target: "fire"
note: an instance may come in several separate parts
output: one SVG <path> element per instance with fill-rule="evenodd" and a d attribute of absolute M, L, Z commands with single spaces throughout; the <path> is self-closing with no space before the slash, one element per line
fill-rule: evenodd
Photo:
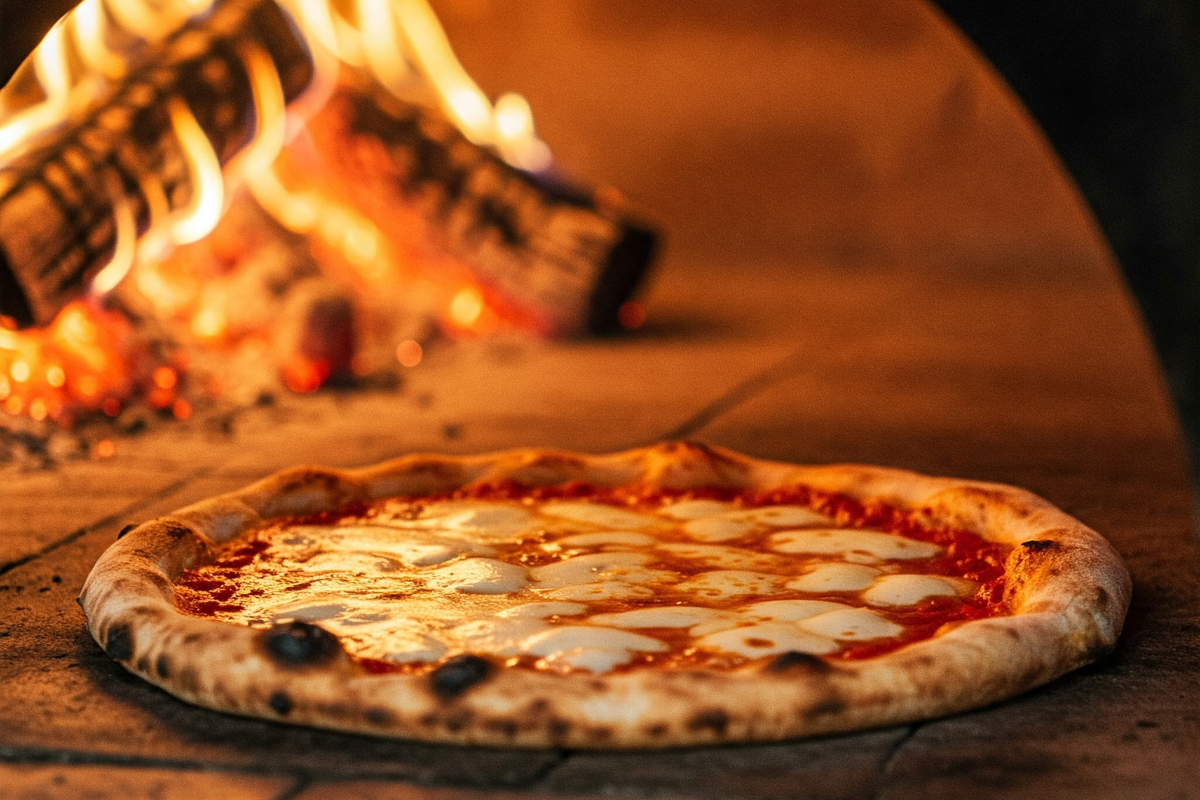
<path fill-rule="evenodd" d="M 102 300 L 120 288 L 207 347 L 228 347 L 247 340 L 267 348 L 272 318 L 247 325 L 233 266 L 246 254 L 224 255 L 211 240 L 243 188 L 280 227 L 280 236 L 297 235 L 307 241 L 323 272 L 369 296 L 397 293 L 420 299 L 449 336 L 485 335 L 508 323 L 538 328 L 494 303 L 487 293 L 451 264 L 439 279 L 419 265 L 438 256 L 398 242 L 404 231 L 381 228 L 351 200 L 305 182 L 304 175 L 280 172 L 280 153 L 311 147 L 303 119 L 330 96 L 342 70 L 367 75 L 396 97 L 429 96 L 473 143 L 488 146 L 509 163 L 527 171 L 545 169 L 551 160 L 546 145 L 537 137 L 529 104 L 521 95 L 505 94 L 493 104 L 459 64 L 434 13 L 425 0 L 277 0 L 292 17 L 317 67 L 307 96 L 288 107 L 281 76 L 264 48 L 245 42 L 237 48 L 253 97 L 254 133 L 249 143 L 225 165 L 192 107 L 180 97 L 167 97 L 164 108 L 186 172 L 185 192 L 168 190 L 158 175 L 137 174 L 135 188 L 107 176 L 115 241 L 110 262 L 92 278 L 90 298 L 70 303 L 48 327 L 20 331 L 0 326 L 0 403 L 9 414 L 65 423 L 94 412 L 116 417 L 133 395 L 143 395 L 150 406 L 186 420 L 195 410 L 180 394 L 185 384 L 182 364 L 155 363 L 126 314 L 105 308 Z M 93 107 L 118 83 L 133 73 L 144 49 L 163 42 L 193 20 L 214 12 L 215 0 L 86 0 L 51 30 L 0 97 L 0 164 L 29 150 L 65 120 Z M 341 370 L 364 375 L 372 362 L 366 354 L 313 354 L 303 346 L 280 357 L 282 382 L 296 392 L 313 392 Z M 423 345 L 401 332 L 388 347 L 401 367 L 413 368 L 423 361 Z M 111 442 L 100 442 L 92 455 L 104 459 L 115 453 Z M 214 262 L 196 269 L 197 251 Z M 128 200 L 134 188 L 143 208 Z M 261 245 L 238 241 L 234 249 Z"/>
<path fill-rule="evenodd" d="M 122 315 L 101 309 L 93 303 L 77 302 L 67 306 L 51 325 L 45 328 L 20 331 L 0 326 L 0 400 L 8 414 L 28 416 L 36 421 L 48 419 L 65 424 L 85 414 L 99 412 L 113 417 L 119 413 L 126 398 L 137 389 L 148 390 L 158 382 L 161 370 L 172 370 L 167 365 L 160 366 L 157 371 L 149 370 L 150 356 L 128 320 Z M 172 382 L 161 399 L 162 407 L 168 407 L 175 401 L 176 385 Z"/>

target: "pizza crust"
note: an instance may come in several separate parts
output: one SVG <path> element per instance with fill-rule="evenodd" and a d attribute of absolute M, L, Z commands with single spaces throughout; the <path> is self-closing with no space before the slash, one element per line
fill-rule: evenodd
<path fill-rule="evenodd" d="M 664 747 L 722 742 L 773 740 L 915 721 L 990 704 L 1038 686 L 1099 657 L 1114 647 L 1131 597 L 1130 579 L 1115 551 L 1101 536 L 1034 495 L 1010 486 L 930 477 L 893 469 L 847 465 L 804 467 L 757 460 L 703 444 L 670 443 L 599 457 L 538 449 L 464 457 L 416 455 L 357 470 L 297 468 L 138 526 L 101 555 L 78 598 L 95 641 L 130 671 L 191 703 L 231 713 L 368 734 L 474 745 L 591 748 Z M 322 628 L 301 622 L 266 630 L 184 615 L 173 604 L 174 582 L 183 571 L 210 560 L 213 548 L 275 517 L 310 514 L 391 497 L 445 492 L 482 480 L 512 480 L 536 486 L 577 480 L 601 486 L 643 483 L 672 490 L 715 486 L 757 490 L 801 484 L 907 510 L 928 509 L 940 523 L 1015 546 L 1007 562 L 1007 591 L 1014 615 L 962 623 L 945 634 L 872 659 L 833 662 L 790 652 L 731 671 L 638 669 L 601 675 L 498 668 L 480 657 L 460 655 L 427 674 L 368 674 Z"/>

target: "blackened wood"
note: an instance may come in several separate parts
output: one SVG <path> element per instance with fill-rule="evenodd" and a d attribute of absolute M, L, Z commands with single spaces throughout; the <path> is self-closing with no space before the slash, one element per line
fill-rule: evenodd
<path fill-rule="evenodd" d="M 105 100 L 0 169 L 0 311 L 24 325 L 48 323 L 65 304 L 86 290 L 90 279 L 111 260 L 116 240 L 115 210 L 119 193 L 132 211 L 140 234 L 150 226 L 150 204 L 139 183 L 148 176 L 161 185 L 172 207 L 186 203 L 192 194 L 188 165 L 168 115 L 167 101 L 175 97 L 185 102 L 213 146 L 219 162 L 225 164 L 252 140 L 256 124 L 253 94 L 239 47 L 248 42 L 260 46 L 280 73 L 286 99 L 293 99 L 307 87 L 312 75 L 311 57 L 285 13 L 272 0 L 224 0 L 207 17 L 188 24 L 172 36 Z"/>
<path fill-rule="evenodd" d="M 595 191 L 565 183 L 553 175 L 536 175 L 511 166 L 489 149 L 472 143 L 438 111 L 398 99 L 351 75 L 333 98 L 309 123 L 320 156 L 299 168 L 335 194 L 344 194 L 395 239 L 416 238 L 457 261 L 484 290 L 494 305 L 550 334 L 608 333 L 618 328 L 617 311 L 633 294 L 655 255 L 658 236 L 652 228 L 634 219 L 620 201 L 607 202 Z"/>

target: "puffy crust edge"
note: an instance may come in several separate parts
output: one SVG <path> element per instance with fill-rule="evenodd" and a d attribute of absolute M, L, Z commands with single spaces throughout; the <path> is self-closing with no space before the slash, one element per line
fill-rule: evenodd
<path fill-rule="evenodd" d="M 667 443 L 613 454 L 587 455 L 547 450 L 519 450 L 465 457 L 415 455 L 361 469 L 338 470 L 304 467 L 285 471 L 232 493 L 208 499 L 139 526 L 108 549 L 96 563 L 79 597 L 91 634 L 110 656 L 134 673 L 187 701 L 226 712 L 368 734 L 474 745 L 591 748 L 664 747 L 731 741 L 766 741 L 914 721 L 990 704 L 1033 688 L 1097 658 L 1115 645 L 1131 597 L 1130 579 L 1116 552 L 1101 536 L 1029 492 L 998 484 L 929 477 L 900 470 L 855 465 L 797 466 L 749 458 L 724 449 L 693 443 Z M 546 486 L 574 479 L 611 486 L 637 482 L 669 488 L 712 486 L 771 488 L 799 484 L 915 510 L 928 509 L 942 521 L 1015 546 L 1007 565 L 1012 616 L 967 622 L 935 638 L 863 662 L 831 662 L 790 653 L 728 673 L 642 670 L 610 675 L 548 675 L 525 670 L 489 670 L 469 661 L 440 676 L 367 675 L 331 639 L 301 649 L 300 659 L 280 659 L 259 630 L 182 615 L 173 606 L 173 580 L 208 556 L 210 549 L 275 516 L 311 513 L 392 496 L 446 491 L 472 482 L 499 478 Z"/>

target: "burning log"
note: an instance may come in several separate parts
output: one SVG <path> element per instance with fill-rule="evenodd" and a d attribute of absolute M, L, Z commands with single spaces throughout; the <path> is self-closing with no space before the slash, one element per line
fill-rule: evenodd
<path fill-rule="evenodd" d="M 551 334 L 604 333 L 618 328 L 618 311 L 636 288 L 657 247 L 655 231 L 632 220 L 619 198 L 575 187 L 513 167 L 489 149 L 474 144 L 447 119 L 430 108 L 403 101 L 367 81 L 348 78 L 309 124 L 317 155 L 314 160 L 295 150 L 285 155 L 283 167 L 316 181 L 324 193 L 344 197 L 396 241 L 418 242 L 450 257 L 466 270 L 463 279 L 482 288 L 489 306 L 529 327 Z"/>
<path fill-rule="evenodd" d="M 190 22 L 154 48 L 102 103 L 77 115 L 25 153 L 0 168 L 0 313 L 23 325 L 48 323 L 72 299 L 86 292 L 93 277 L 117 258 L 132 259 L 133 240 L 161 222 L 175 226 L 180 239 L 201 223 L 200 216 L 220 214 L 220 169 L 255 141 L 259 124 L 251 58 L 269 61 L 286 103 L 306 89 L 314 74 L 311 56 L 288 16 L 271 0 L 220 0 L 206 17 Z M 215 162 L 218 187 L 215 207 L 196 174 L 198 152 Z M 180 218 L 180 209 L 193 212 Z"/>

